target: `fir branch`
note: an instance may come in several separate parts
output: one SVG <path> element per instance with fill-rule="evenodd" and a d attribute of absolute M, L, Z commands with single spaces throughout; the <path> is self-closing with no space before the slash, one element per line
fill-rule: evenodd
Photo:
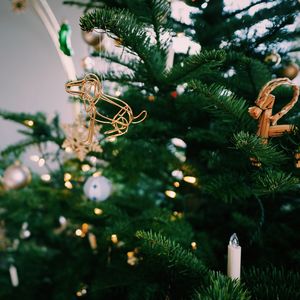
<path fill-rule="evenodd" d="M 236 149 L 244 153 L 246 157 L 250 158 L 251 157 L 255 158 L 264 165 L 269 166 L 277 166 L 285 162 L 287 158 L 283 151 L 276 149 L 278 148 L 270 143 L 264 145 L 261 140 L 258 136 L 249 134 L 248 132 L 242 132 L 244 131 L 234 134 L 233 142 Z"/>
<path fill-rule="evenodd" d="M 129 69 L 135 72 L 137 71 L 139 63 L 137 60 L 132 59 L 129 61 L 125 61 L 122 57 L 122 56 L 111 53 L 110 53 L 105 52 L 101 53 L 101 58 L 113 63 L 116 63 Z"/>
<path fill-rule="evenodd" d="M 221 66 L 224 61 L 226 57 L 225 51 L 221 50 L 213 50 L 211 51 L 203 51 L 199 54 L 193 55 L 187 58 L 179 64 L 175 65 L 171 70 L 165 73 L 165 81 L 169 83 L 183 82 L 191 78 L 198 78 L 207 74 L 207 72 L 213 73 L 215 71 Z"/>
<path fill-rule="evenodd" d="M 282 171 L 274 170 L 270 169 L 266 169 L 265 171 L 259 172 L 252 177 L 255 182 L 255 189 L 256 193 L 260 194 L 279 193 L 298 189 L 300 183 L 299 179 L 291 174 L 286 173 Z"/>
<path fill-rule="evenodd" d="M 243 274 L 243 279 L 245 283 L 251 294 L 253 300 L 261 300 L 278 299 L 291 300 L 300 299 L 300 292 L 299 287 L 300 277 L 300 273 L 285 270 L 282 268 L 268 267 L 264 269 L 258 268 L 252 268 L 248 271 Z"/>
<path fill-rule="evenodd" d="M 236 280 L 232 280 L 232 279 L 217 272 L 213 272 L 211 276 L 211 281 L 209 285 L 201 290 L 196 292 L 192 299 L 193 300 L 210 300 L 215 299 L 230 300 L 251 300 L 250 293 L 246 290 L 245 285 Z"/>
<path fill-rule="evenodd" d="M 229 173 L 216 175 L 212 179 L 211 176 L 207 181 L 203 177 L 204 184 L 203 188 L 203 192 L 208 194 L 215 199 L 219 199 L 226 203 L 230 203 L 234 200 L 245 198 L 244 199 L 252 195 L 252 192 L 249 184 L 242 175 L 231 172 Z"/>
<path fill-rule="evenodd" d="M 223 123 L 235 124 L 239 124 L 239 128 L 250 128 L 250 124 L 253 122 L 249 116 L 247 107 L 246 102 L 244 99 L 238 97 L 233 93 L 229 91 L 224 87 L 213 83 L 210 87 L 198 81 L 194 81 L 189 82 L 189 87 L 204 101 L 206 105 L 205 109 L 212 113 L 216 118 L 221 119 Z"/>
<path fill-rule="evenodd" d="M 146 254 L 162 261 L 170 271 L 173 270 L 179 275 L 186 277 L 190 277 L 195 278 L 199 277 L 199 283 L 201 282 L 201 278 L 208 272 L 202 263 L 192 253 L 184 249 L 177 243 L 163 236 L 159 233 L 157 233 L 150 231 L 137 231 L 136 237 L 141 240 L 143 252 L 148 253 Z"/>
<path fill-rule="evenodd" d="M 155 44 L 151 41 L 151 37 L 149 36 L 147 27 L 134 16 L 134 15 L 127 11 L 118 9 L 111 9 L 107 8 L 107 9 L 96 10 L 81 17 L 80 24 L 83 31 L 90 31 L 96 28 L 100 28 L 108 32 L 114 33 L 117 37 L 121 39 L 124 46 L 127 47 L 138 55 L 144 63 L 151 76 L 153 82 L 163 71 L 165 58 L 163 53 L 157 51 Z"/>
<path fill-rule="evenodd" d="M 1 151 L 1 155 L 4 156 L 14 153 L 14 155 L 18 157 L 22 152 L 26 151 L 27 147 L 33 145 L 37 143 L 37 142 L 35 139 L 29 138 L 17 142 L 17 143 L 9 145 L 5 149 Z"/>

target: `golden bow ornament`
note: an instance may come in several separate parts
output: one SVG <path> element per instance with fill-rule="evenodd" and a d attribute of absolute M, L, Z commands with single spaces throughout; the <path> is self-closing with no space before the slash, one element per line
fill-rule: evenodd
<path fill-rule="evenodd" d="M 112 125 L 113 129 L 104 132 L 111 137 L 116 137 L 125 134 L 128 130 L 128 128 L 131 123 L 136 124 L 142 122 L 147 117 L 147 113 L 144 109 L 138 116 L 134 116 L 131 107 L 124 101 L 120 99 L 104 94 L 100 80 L 95 74 L 87 74 L 83 79 L 69 82 L 65 84 L 65 90 L 70 94 L 81 98 L 83 102 L 84 108 L 90 120 L 89 122 L 88 135 L 85 142 L 90 144 L 92 142 L 95 131 L 95 122 Z M 101 102 L 109 103 L 117 108 L 117 112 L 112 118 L 100 113 L 97 109 L 97 104 L 101 105 Z"/>

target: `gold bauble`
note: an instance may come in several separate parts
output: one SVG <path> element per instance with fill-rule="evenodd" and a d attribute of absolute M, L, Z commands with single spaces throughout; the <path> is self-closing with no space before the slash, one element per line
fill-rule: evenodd
<path fill-rule="evenodd" d="M 275 52 L 273 52 L 269 54 L 265 57 L 264 61 L 269 64 L 276 66 L 280 64 L 281 60 L 281 56 L 277 53 Z"/>
<path fill-rule="evenodd" d="M 289 63 L 288 65 L 284 66 L 284 67 L 281 72 L 281 75 L 290 79 L 291 80 L 298 76 L 299 70 L 299 66 L 297 64 L 293 63 Z"/>
<path fill-rule="evenodd" d="M 104 37 L 104 33 L 100 33 L 95 31 L 88 32 L 84 31 L 82 31 L 82 36 L 84 40 L 88 45 L 93 46 L 98 46 L 103 39 Z"/>
<path fill-rule="evenodd" d="M 6 190 L 16 190 L 22 188 L 26 186 L 30 183 L 31 179 L 31 174 L 28 168 L 27 167 L 17 163 L 7 168 L 4 173 L 3 176 L 2 182 Z"/>

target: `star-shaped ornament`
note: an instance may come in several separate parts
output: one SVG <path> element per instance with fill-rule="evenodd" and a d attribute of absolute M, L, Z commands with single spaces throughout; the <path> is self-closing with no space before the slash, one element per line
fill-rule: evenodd
<path fill-rule="evenodd" d="M 88 130 L 85 125 L 82 117 L 77 117 L 73 124 L 68 124 L 62 125 L 66 135 L 66 138 L 61 146 L 68 152 L 74 152 L 79 160 L 83 161 L 89 152 L 98 152 L 100 153 L 104 151 L 98 142 L 98 134 L 101 128 L 101 125 L 95 125 L 94 130 L 95 134 L 91 143 L 90 144 L 86 143 L 86 139 L 88 135 Z"/>

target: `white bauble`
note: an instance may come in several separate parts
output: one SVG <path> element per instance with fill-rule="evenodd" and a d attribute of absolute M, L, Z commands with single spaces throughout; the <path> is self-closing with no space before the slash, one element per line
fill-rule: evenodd
<path fill-rule="evenodd" d="M 103 176 L 99 176 L 95 177 L 91 176 L 87 180 L 84 185 L 83 189 L 86 196 L 88 198 L 93 201 L 100 202 L 105 200 L 111 195 L 112 191 L 112 184 L 110 180 Z"/>

